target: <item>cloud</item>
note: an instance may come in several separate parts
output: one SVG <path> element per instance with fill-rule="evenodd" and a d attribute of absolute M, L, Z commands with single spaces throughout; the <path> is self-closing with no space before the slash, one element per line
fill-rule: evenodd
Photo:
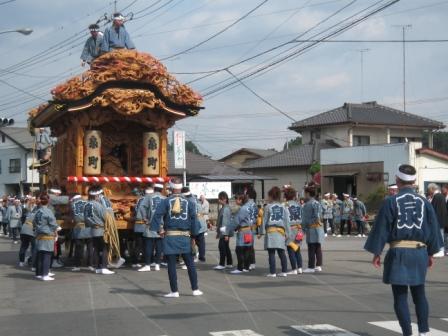
<path fill-rule="evenodd" d="M 335 74 L 324 76 L 315 80 L 314 85 L 316 89 L 321 90 L 327 90 L 331 89 L 340 88 L 349 84 L 351 80 L 349 75 L 348 74 L 344 72 L 340 72 Z"/>

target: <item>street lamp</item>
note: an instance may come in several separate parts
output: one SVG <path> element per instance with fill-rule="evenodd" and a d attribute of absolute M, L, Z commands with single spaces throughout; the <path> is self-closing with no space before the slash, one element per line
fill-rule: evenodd
<path fill-rule="evenodd" d="M 0 31 L 0 35 L 1 34 L 16 32 L 25 35 L 30 35 L 33 31 L 33 29 L 27 28 L 22 28 L 20 29 L 10 30 Z"/>

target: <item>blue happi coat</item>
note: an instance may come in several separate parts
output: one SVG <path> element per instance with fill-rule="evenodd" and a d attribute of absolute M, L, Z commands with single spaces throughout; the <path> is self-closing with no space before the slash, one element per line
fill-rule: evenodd
<path fill-rule="evenodd" d="M 218 214 L 216 232 L 217 230 L 217 238 L 222 238 L 226 236 L 233 236 L 232 215 L 232 213 L 229 205 L 227 204 L 220 209 Z"/>
<path fill-rule="evenodd" d="M 427 200 L 410 188 L 402 188 L 398 194 L 390 197 L 385 200 L 376 218 L 374 226 L 368 237 L 364 248 L 375 255 L 381 255 L 386 243 L 403 240 L 421 242 L 426 244 L 428 248 L 393 248 L 388 251 L 385 258 L 383 280 L 386 284 L 414 286 L 424 284 L 428 265 L 428 255 L 432 255 L 438 252 L 442 245 L 442 239 L 436 215 L 432 206 Z"/>
<path fill-rule="evenodd" d="M 87 205 L 87 201 L 84 200 L 80 198 L 75 200 L 71 204 L 71 208 L 73 219 L 75 226 L 73 229 L 73 239 L 88 239 L 92 237 L 92 231 L 90 227 L 86 225 L 85 220 L 84 214 L 85 206 Z"/>
<path fill-rule="evenodd" d="M 95 200 L 92 200 L 87 202 L 84 209 L 84 217 L 86 226 L 90 228 L 91 230 L 92 237 L 100 237 L 104 235 L 104 227 L 106 215 L 106 211 L 110 211 L 104 207 L 100 202 Z"/>
<path fill-rule="evenodd" d="M 148 216 L 149 211 L 150 213 L 151 203 L 151 194 L 147 194 L 143 197 L 139 198 L 136 205 L 135 212 L 135 217 L 136 221 L 134 224 L 134 232 L 140 233 L 144 233 L 149 223 Z"/>
<path fill-rule="evenodd" d="M 341 220 L 342 210 L 343 203 L 340 199 L 336 199 L 333 203 L 333 215 L 334 223 L 336 224 L 340 224 Z"/>
<path fill-rule="evenodd" d="M 103 37 L 102 33 L 98 33 L 97 37 L 90 36 L 85 43 L 80 59 L 90 64 L 94 59 L 100 56 L 101 50 L 101 46 L 103 41 Z"/>
<path fill-rule="evenodd" d="M 342 203 L 342 215 L 341 219 L 344 220 L 348 220 L 350 219 L 354 209 L 353 201 L 350 199 L 345 199 Z"/>
<path fill-rule="evenodd" d="M 52 211 L 46 206 L 41 206 L 37 211 L 34 217 L 33 224 L 36 229 L 36 247 L 37 251 L 44 251 L 53 252 L 55 240 L 39 239 L 40 235 L 51 236 L 56 237 L 56 233 L 59 227 L 56 221 L 56 219 Z"/>
<path fill-rule="evenodd" d="M 252 224 L 251 205 L 248 201 L 247 203 L 240 207 L 238 211 L 234 214 L 233 219 L 233 226 L 236 233 L 236 246 L 253 246 L 253 240 Z M 244 235 L 249 233 L 252 237 L 251 243 L 244 243 Z"/>
<path fill-rule="evenodd" d="M 320 203 L 313 198 L 310 198 L 304 205 L 302 209 L 302 226 L 304 231 L 306 235 L 306 243 L 322 243 L 324 240 L 324 236 L 325 234 L 322 225 L 316 228 L 313 228 L 310 226 L 317 223 L 321 223 L 322 217 L 322 212 L 321 208 Z"/>
<path fill-rule="evenodd" d="M 191 236 L 196 236 L 198 233 L 200 228 L 197 220 L 196 209 L 193 203 L 188 201 L 185 197 L 179 194 L 173 194 L 162 200 L 155 213 L 151 222 L 151 231 L 159 231 L 162 224 L 162 217 L 164 231 L 185 231 L 190 232 Z M 165 255 L 182 254 L 192 253 L 191 238 L 187 236 L 167 236 L 163 240 L 163 252 Z M 180 213 L 173 213 L 172 210 L 177 198 L 179 198 L 181 209 Z"/>
<path fill-rule="evenodd" d="M 23 235 L 27 235 L 33 237 L 35 236 L 35 228 L 33 224 L 34 219 L 35 215 L 40 207 L 41 206 L 34 206 L 32 210 L 27 212 L 24 223 L 23 224 L 21 228 L 20 234 Z"/>
<path fill-rule="evenodd" d="M 22 207 L 19 205 L 10 205 L 7 210 L 6 214 L 7 220 L 9 223 L 9 227 L 12 228 L 16 228 L 20 227 L 21 223 L 22 211 Z"/>
<path fill-rule="evenodd" d="M 258 233 L 259 229 L 256 224 L 258 213 L 258 208 L 254 200 L 253 199 L 249 199 L 246 204 L 249 212 L 250 221 L 251 223 L 252 231 L 254 234 L 254 235 Z"/>
<path fill-rule="evenodd" d="M 364 217 L 366 216 L 367 212 L 366 206 L 365 205 L 362 201 L 358 200 L 354 202 L 354 219 L 358 221 L 364 221 Z"/>
<path fill-rule="evenodd" d="M 119 49 L 123 48 L 130 49 L 135 49 L 135 46 L 131 39 L 129 34 L 126 30 L 124 26 L 119 26 L 118 30 L 113 26 L 106 28 L 104 33 L 103 40 L 101 47 L 102 52 L 108 52 L 114 49 Z"/>
<path fill-rule="evenodd" d="M 289 240 L 295 242 L 295 243 L 299 243 L 302 241 L 297 241 L 296 239 L 297 233 L 301 230 L 302 216 L 302 207 L 296 201 L 292 200 L 286 203 L 286 206 L 288 210 L 289 215 L 290 233 Z"/>
<path fill-rule="evenodd" d="M 264 210 L 264 215 L 263 224 L 260 229 L 261 229 L 261 234 L 265 235 L 264 246 L 265 250 L 270 249 L 279 249 L 286 250 L 286 245 L 290 240 L 290 232 L 289 213 L 287 208 L 282 204 L 278 202 L 274 202 L 266 206 Z M 278 231 L 272 232 L 268 232 L 269 230 L 274 228 L 278 228 L 284 231 L 284 234 Z"/>
<path fill-rule="evenodd" d="M 158 206 L 162 203 L 162 200 L 166 198 L 160 192 L 156 192 L 153 194 L 151 194 L 150 201 L 150 205 L 148 210 L 147 217 L 148 225 L 146 225 L 146 228 L 144 233 L 143 234 L 144 237 L 151 238 L 160 238 L 159 232 L 161 227 L 163 227 L 163 217 L 160 226 L 157 230 L 152 230 L 150 224 Z"/>

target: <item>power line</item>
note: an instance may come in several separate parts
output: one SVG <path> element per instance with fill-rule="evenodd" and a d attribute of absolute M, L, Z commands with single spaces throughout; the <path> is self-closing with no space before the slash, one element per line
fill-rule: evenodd
<path fill-rule="evenodd" d="M 270 0 L 263 0 L 262 2 L 239 18 L 238 19 L 216 33 L 212 35 L 208 38 L 182 51 L 176 53 L 172 55 L 161 59 L 161 61 L 168 60 L 183 54 L 187 53 L 192 50 L 208 42 L 216 37 L 220 35 L 243 20 L 258 9 L 268 2 Z"/>
<path fill-rule="evenodd" d="M 248 86 L 236 76 L 228 69 L 225 70 L 232 76 L 243 86 L 259 99 L 272 108 L 289 119 L 295 122 L 296 120 L 275 106 L 267 100 L 258 94 L 252 89 Z"/>

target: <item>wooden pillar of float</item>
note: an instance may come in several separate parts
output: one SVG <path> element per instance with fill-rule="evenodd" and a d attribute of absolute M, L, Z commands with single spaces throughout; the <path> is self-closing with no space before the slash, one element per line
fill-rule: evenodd
<path fill-rule="evenodd" d="M 167 129 L 161 129 L 160 131 L 159 129 L 160 141 L 160 155 L 159 153 L 160 161 L 160 177 L 167 177 L 168 175 L 168 159 L 167 155 L 168 141 L 168 134 Z"/>
<path fill-rule="evenodd" d="M 84 149 L 83 145 L 84 141 L 84 131 L 82 127 L 78 126 L 75 131 L 76 143 L 75 147 L 76 153 L 75 176 L 82 176 L 83 174 L 84 160 Z M 83 192 L 82 188 L 82 184 L 78 184 L 77 183 L 75 192 L 82 194 Z"/>

